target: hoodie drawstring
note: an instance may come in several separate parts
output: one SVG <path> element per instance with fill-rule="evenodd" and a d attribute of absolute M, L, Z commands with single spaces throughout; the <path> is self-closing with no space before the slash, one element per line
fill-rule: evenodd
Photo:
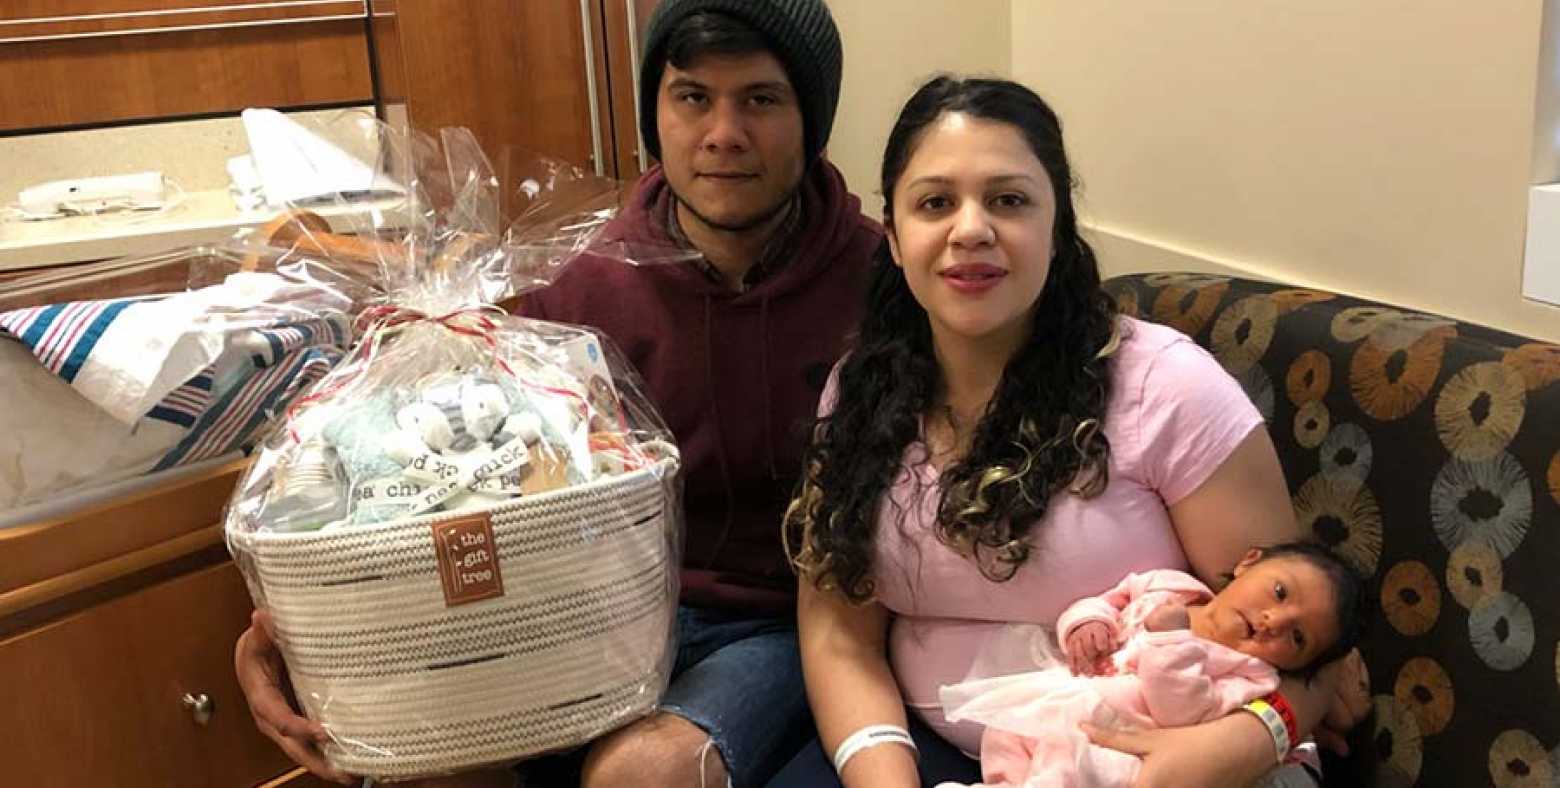
<path fill-rule="evenodd" d="M 770 475 L 772 480 L 778 482 L 780 478 L 775 451 L 775 442 L 773 432 L 772 387 L 769 370 L 770 343 L 767 319 L 769 300 L 767 296 L 760 301 L 759 334 L 761 346 L 760 359 L 761 386 L 763 393 L 763 435 Z"/>
<path fill-rule="evenodd" d="M 725 494 L 725 514 L 720 535 L 706 562 L 705 569 L 711 569 L 729 537 L 734 520 L 735 496 L 727 461 L 725 443 L 713 364 L 714 349 L 713 345 L 712 298 L 708 293 L 704 295 L 704 324 L 706 388 L 709 393 L 711 413 L 715 426 L 716 457 Z"/>

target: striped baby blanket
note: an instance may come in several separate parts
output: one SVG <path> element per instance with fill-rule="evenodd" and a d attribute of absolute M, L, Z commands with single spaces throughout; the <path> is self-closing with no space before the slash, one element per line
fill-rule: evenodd
<path fill-rule="evenodd" d="M 91 475 L 100 479 L 121 477 L 123 471 L 153 472 L 226 454 L 246 446 L 305 388 L 322 377 L 341 358 L 351 338 L 349 302 L 317 297 L 306 307 L 275 300 L 295 295 L 284 283 L 264 280 L 270 274 L 246 274 L 242 280 L 199 290 L 154 297 L 86 301 L 40 306 L 0 313 L 0 342 L 17 342 L 47 372 L 148 445 L 134 455 L 136 468 L 28 468 L 30 479 L 39 480 Z M 45 425 L 81 406 L 36 394 L 14 405 L 27 413 L 27 422 Z M 5 355 L 12 365 L 26 362 L 18 353 Z M 40 454 L 34 450 L 25 461 L 36 462 Z M 88 461 L 78 456 L 69 460 L 77 466 Z M 20 374 L 17 370 L 3 370 L 0 376 Z M 36 489 L 23 497 L 37 501 Z"/>

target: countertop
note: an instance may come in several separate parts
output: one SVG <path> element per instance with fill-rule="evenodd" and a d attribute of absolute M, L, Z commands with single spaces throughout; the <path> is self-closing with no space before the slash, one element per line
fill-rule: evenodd
<path fill-rule="evenodd" d="M 11 219 L 0 221 L 0 272 L 154 253 L 169 249 L 220 242 L 242 228 L 259 226 L 278 215 L 276 210 L 239 211 L 225 190 L 188 192 L 176 207 L 159 213 L 121 213 L 32 221 Z M 327 206 L 311 209 L 327 218 L 375 206 L 389 211 L 398 201 L 384 201 L 351 207 Z"/>

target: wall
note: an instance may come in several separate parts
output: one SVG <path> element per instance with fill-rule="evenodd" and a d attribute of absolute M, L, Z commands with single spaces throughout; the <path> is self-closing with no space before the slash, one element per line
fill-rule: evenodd
<path fill-rule="evenodd" d="M 883 146 L 899 109 L 915 88 L 938 70 L 1006 76 L 1011 74 L 1011 23 L 1015 5 L 1024 5 L 1027 0 L 854 0 L 831 0 L 830 6 L 842 36 L 844 60 L 841 100 L 829 147 L 829 156 L 843 172 L 852 191 L 862 198 L 864 212 L 879 217 L 883 203 L 878 185 Z"/>
<path fill-rule="evenodd" d="M 41 182 L 60 179 L 131 173 L 158 169 L 185 191 L 227 190 L 229 181 L 226 160 L 249 152 L 249 144 L 240 117 L 229 117 L 142 124 L 0 137 L 0 205 L 16 202 L 18 191 Z M 344 115 L 342 110 L 312 110 L 287 113 L 305 123 L 325 123 Z M 371 105 L 347 112 L 373 111 Z"/>
<path fill-rule="evenodd" d="M 1527 191 L 1530 178 L 1542 2 L 1533 0 L 1470 5 L 1463 0 L 1313 0 L 1304 4 L 1275 0 L 1146 0 L 1080 3 L 1069 0 L 1021 0 L 1012 4 L 1012 73 L 1053 101 L 1063 118 L 1077 172 L 1084 183 L 1082 207 L 1109 273 L 1186 267 L 1227 271 L 1332 289 L 1415 307 L 1560 341 L 1560 311 L 1520 297 Z"/>

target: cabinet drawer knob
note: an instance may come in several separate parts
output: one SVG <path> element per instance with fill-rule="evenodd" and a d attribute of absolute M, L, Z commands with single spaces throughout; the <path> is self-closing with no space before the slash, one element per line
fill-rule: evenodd
<path fill-rule="evenodd" d="M 205 693 L 195 694 L 187 693 L 182 696 L 182 705 L 190 711 L 193 719 L 197 725 L 205 726 L 209 721 L 214 711 L 214 701 Z"/>

